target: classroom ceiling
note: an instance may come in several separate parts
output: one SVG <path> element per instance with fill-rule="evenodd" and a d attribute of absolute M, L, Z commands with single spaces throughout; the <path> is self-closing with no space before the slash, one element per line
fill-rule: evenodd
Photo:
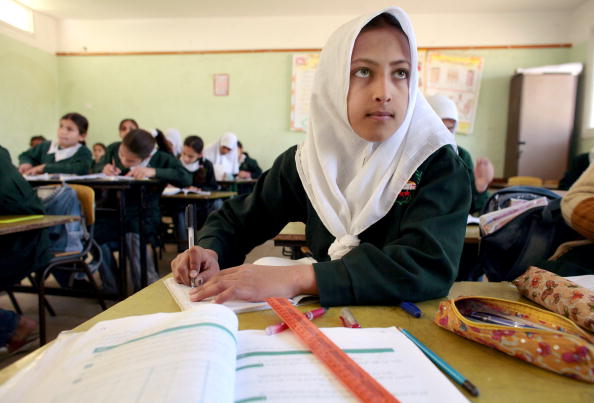
<path fill-rule="evenodd" d="M 283 0 L 17 0 L 35 10 L 59 19 L 134 19 L 157 18 L 202 18 L 225 17 L 338 15 L 353 15 L 362 14 L 385 6 L 396 5 L 413 14 L 438 13 L 516 13 L 536 11 L 555 12 L 570 12 L 588 0 L 431 0 L 299 0 L 295 1 Z"/>

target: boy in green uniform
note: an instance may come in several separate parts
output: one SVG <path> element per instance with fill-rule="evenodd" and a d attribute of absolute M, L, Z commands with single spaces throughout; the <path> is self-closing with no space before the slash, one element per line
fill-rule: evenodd
<path fill-rule="evenodd" d="M 19 155 L 19 173 L 27 175 L 36 175 L 46 173 L 58 173 L 84 175 L 89 173 L 93 161 L 91 152 L 84 144 L 84 140 L 87 134 L 88 128 L 88 122 L 85 117 L 77 113 L 68 113 L 61 118 L 59 127 L 57 133 L 57 139 L 53 141 L 46 141 L 24 152 Z"/>
<path fill-rule="evenodd" d="M 268 297 L 292 297 L 299 294 L 318 294 L 322 306 L 361 304 L 396 304 L 403 300 L 417 301 L 445 296 L 455 278 L 464 238 L 466 219 L 470 204 L 469 179 L 466 168 L 456 153 L 453 136 L 432 111 L 418 90 L 416 41 L 409 17 L 400 8 L 388 8 L 372 15 L 358 18 L 338 28 L 322 51 L 311 98 L 309 130 L 303 143 L 284 152 L 262 176 L 251 194 L 231 199 L 210 216 L 197 237 L 197 245 L 177 257 L 171 264 L 176 281 L 189 285 L 194 278 L 201 284 L 190 292 L 191 300 L 200 300 L 214 295 L 217 303 L 235 299 L 260 301 Z M 285 267 L 241 263 L 250 249 L 275 235 L 290 221 L 306 222 L 306 238 L 315 260 L 291 262 Z"/>

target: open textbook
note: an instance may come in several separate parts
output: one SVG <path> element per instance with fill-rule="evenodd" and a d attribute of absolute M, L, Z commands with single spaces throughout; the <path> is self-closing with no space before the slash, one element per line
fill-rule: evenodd
<path fill-rule="evenodd" d="M 189 193 L 191 193 L 199 195 L 210 195 L 211 193 L 210 191 L 206 191 L 198 190 L 187 188 L 180 188 L 172 186 L 168 186 L 163 189 L 163 190 L 162 194 L 166 196 L 182 193 L 186 195 Z"/>
<path fill-rule="evenodd" d="M 336 402 L 355 401 L 355 397 L 328 371 L 290 331 L 268 336 L 262 331 L 238 331 L 237 316 L 223 305 L 210 304 L 191 311 L 136 316 L 100 322 L 85 333 L 64 333 L 37 359 L 0 387 L 0 401 L 84 403 L 107 402 L 250 402 L 259 401 L 306 402 Z M 394 328 L 357 329 L 327 328 L 321 330 L 402 402 L 456 402 L 467 401 L 454 385 L 403 335 Z"/>
<path fill-rule="evenodd" d="M 205 304 L 212 304 L 212 298 L 199 302 L 190 301 L 189 296 L 190 287 L 182 284 L 178 284 L 172 277 L 170 277 L 163 281 L 166 287 L 175 301 L 182 311 L 186 310 L 190 310 Z M 239 313 L 271 309 L 267 302 L 228 301 L 223 304 L 224 305 L 232 310 L 236 313 Z M 299 295 L 288 300 L 294 305 L 304 305 L 310 303 L 319 302 L 319 297 L 312 295 Z"/>
<path fill-rule="evenodd" d="M 96 180 L 123 181 L 131 181 L 140 180 L 130 176 L 115 175 L 108 175 L 101 173 L 89 174 L 85 175 L 63 174 L 55 174 L 43 173 L 45 174 L 33 175 L 24 175 L 24 178 L 29 181 L 59 180 L 64 182 L 73 181 Z"/>

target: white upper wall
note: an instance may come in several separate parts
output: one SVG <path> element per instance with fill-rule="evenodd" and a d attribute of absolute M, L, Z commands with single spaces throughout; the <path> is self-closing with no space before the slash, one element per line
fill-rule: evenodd
<path fill-rule="evenodd" d="M 190 51 L 265 49 L 321 48 L 332 31 L 355 16 L 311 16 L 305 17 L 202 18 L 186 19 L 101 20 L 64 20 L 59 23 L 57 52 L 126 52 L 149 51 Z M 417 41 L 420 47 L 455 46 L 531 45 L 536 44 L 571 43 L 571 13 L 552 12 L 548 13 L 478 14 L 421 14 L 411 15 L 417 35 Z"/>
<path fill-rule="evenodd" d="M 13 27 L 6 23 L 0 21 L 0 33 L 24 43 L 35 48 L 42 50 L 49 53 L 55 53 L 57 49 L 57 45 L 58 41 L 57 36 L 57 29 L 58 23 L 56 19 L 34 11 L 34 21 L 35 33 L 32 34 Z"/>
<path fill-rule="evenodd" d="M 572 21 L 572 28 L 571 35 L 572 43 L 578 44 L 589 39 L 594 28 L 594 0 L 588 0 L 574 11 L 571 21 Z"/>

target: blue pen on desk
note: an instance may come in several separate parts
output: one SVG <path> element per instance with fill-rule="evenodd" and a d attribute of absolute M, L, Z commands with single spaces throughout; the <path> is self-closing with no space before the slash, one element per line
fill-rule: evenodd
<path fill-rule="evenodd" d="M 401 302 L 399 306 L 406 312 L 412 316 L 416 318 L 420 318 L 422 315 L 422 311 L 413 303 L 405 301 Z"/>
<path fill-rule="evenodd" d="M 402 328 L 398 328 L 401 332 L 415 344 L 434 364 L 469 392 L 472 396 L 479 396 L 479 389 L 467 379 L 463 375 L 448 364 L 444 360 L 423 344 L 409 332 Z"/>
<path fill-rule="evenodd" d="M 188 249 L 191 249 L 194 245 L 194 209 L 192 204 L 187 204 L 185 211 L 185 219 L 188 237 Z M 196 270 L 192 270 L 189 274 L 190 280 L 190 284 L 191 288 L 195 288 L 196 284 L 196 278 L 198 274 Z M 201 285 L 201 281 L 199 281 L 199 285 Z"/>

